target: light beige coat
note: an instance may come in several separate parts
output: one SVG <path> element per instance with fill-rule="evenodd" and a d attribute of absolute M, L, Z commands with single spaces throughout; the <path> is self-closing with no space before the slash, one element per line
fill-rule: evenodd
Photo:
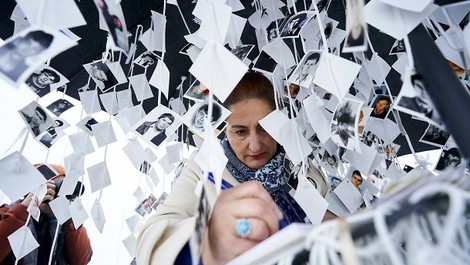
<path fill-rule="evenodd" d="M 190 238 L 195 230 L 195 220 L 194 215 L 198 199 L 194 192 L 197 183 L 201 180 L 202 174 L 202 170 L 194 160 L 195 153 L 188 160 L 185 165 L 180 176 L 176 181 L 173 189 L 167 198 L 164 204 L 159 206 L 158 211 L 149 218 L 137 238 L 136 255 L 137 264 L 153 265 L 162 264 L 173 264 L 180 251 Z M 324 197 L 328 189 L 324 177 L 318 169 L 312 167 L 309 171 L 308 175 L 313 177 L 317 183 L 317 188 Z M 212 208 L 215 202 L 217 194 L 215 185 L 207 181 L 204 185 L 209 202 Z M 222 178 L 234 186 L 240 183 L 225 168 Z"/>

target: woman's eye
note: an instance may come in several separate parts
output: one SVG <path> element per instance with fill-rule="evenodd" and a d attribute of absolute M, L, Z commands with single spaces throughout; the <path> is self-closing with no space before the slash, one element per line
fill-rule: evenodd
<path fill-rule="evenodd" d="M 237 130 L 239 131 L 235 131 L 235 134 L 239 136 L 245 135 L 247 132 L 247 130 Z"/>

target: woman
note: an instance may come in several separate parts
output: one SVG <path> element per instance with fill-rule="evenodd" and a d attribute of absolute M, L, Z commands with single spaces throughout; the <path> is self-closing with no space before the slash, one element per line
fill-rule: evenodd
<path fill-rule="evenodd" d="M 285 152 L 267 132 L 257 122 L 275 109 L 274 91 L 271 82 L 264 76 L 254 73 L 247 73 L 224 102 L 224 106 L 230 110 L 232 114 L 227 118 L 226 137 L 222 143 L 228 162 L 222 178 L 235 187 L 223 191 L 217 196 L 215 185 L 210 182 L 204 182 L 205 191 L 212 209 L 202 245 L 202 263 L 206 265 L 213 264 L 224 264 L 278 231 L 279 220 L 283 218 L 288 222 L 304 222 L 306 215 L 285 189 L 289 174 L 283 166 Z M 137 240 L 137 263 L 142 264 L 182 264 L 182 258 L 189 248 L 187 243 L 194 231 L 195 223 L 194 213 L 198 199 L 194 192 L 196 185 L 202 178 L 202 170 L 194 161 L 194 154 L 188 160 L 172 191 L 157 213 L 150 217 Z M 318 170 L 314 169 L 307 173 L 315 180 L 324 195 L 327 189 L 326 182 Z M 236 233 L 237 222 L 245 218 L 251 226 L 251 231 L 245 238 Z"/>

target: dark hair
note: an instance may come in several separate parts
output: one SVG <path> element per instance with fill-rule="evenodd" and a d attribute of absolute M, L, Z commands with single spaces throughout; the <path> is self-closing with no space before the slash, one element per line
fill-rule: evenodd
<path fill-rule="evenodd" d="M 274 93 L 274 89 L 272 84 L 270 80 L 262 74 L 254 72 L 247 72 L 243 77 L 236 86 L 224 102 L 223 106 L 229 109 L 232 105 L 245 100 L 252 99 L 257 99 L 262 100 L 269 104 L 272 110 L 276 109 Z"/>
<path fill-rule="evenodd" d="M 53 38 L 53 35 L 50 34 L 43 31 L 35 30 L 37 31 L 32 31 L 27 33 L 24 37 L 19 37 L 22 39 L 31 39 L 38 43 L 45 48 L 48 48 L 52 42 Z"/>
<path fill-rule="evenodd" d="M 326 25 L 326 27 L 324 29 L 324 33 L 326 38 L 327 38 L 331 35 L 333 28 L 333 24 L 332 22 L 328 22 Z"/>
<path fill-rule="evenodd" d="M 56 83 L 60 81 L 60 77 L 55 71 L 45 68 L 40 71 L 40 75 L 42 73 L 46 73 L 52 76 L 53 78 L 53 82 Z"/>
<path fill-rule="evenodd" d="M 352 175 L 357 175 L 361 177 L 362 180 L 362 176 L 359 170 L 354 170 L 352 173 Z"/>
<path fill-rule="evenodd" d="M 306 58 L 305 62 L 309 60 L 314 60 L 318 61 L 320 58 L 320 53 L 316 53 L 316 52 L 311 54 Z"/>
<path fill-rule="evenodd" d="M 219 105 L 213 103 L 212 113 L 211 122 L 214 121 L 218 120 L 221 116 L 222 115 L 222 111 Z M 208 114 L 209 104 L 203 104 L 198 110 L 198 111 L 202 110 L 207 114 Z"/>
<path fill-rule="evenodd" d="M 39 112 L 39 114 L 43 116 L 44 120 L 46 120 L 47 116 L 44 110 L 38 106 L 38 107 L 35 108 L 35 111 Z"/>
<path fill-rule="evenodd" d="M 175 118 L 171 113 L 165 113 L 161 114 L 158 118 L 158 120 L 164 118 L 169 118 L 173 124 L 173 121 L 174 123 Z"/>
<path fill-rule="evenodd" d="M 144 52 L 141 56 L 142 58 L 144 57 L 148 57 L 156 61 L 158 61 L 158 57 L 153 53 L 149 51 L 148 52 Z"/>
<path fill-rule="evenodd" d="M 55 119 L 55 123 L 59 125 L 57 126 L 63 126 L 64 122 L 63 124 L 63 121 L 57 119 L 56 121 Z"/>
<path fill-rule="evenodd" d="M 389 96 L 387 96 L 381 95 L 383 96 L 378 97 L 375 102 L 375 105 L 378 101 L 382 100 L 386 100 L 390 106 L 391 100 Z"/>

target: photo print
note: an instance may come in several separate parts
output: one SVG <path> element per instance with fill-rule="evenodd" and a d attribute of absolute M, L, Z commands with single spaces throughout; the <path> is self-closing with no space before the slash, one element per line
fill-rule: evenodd
<path fill-rule="evenodd" d="M 54 120 L 46 111 L 46 110 L 35 101 L 33 101 L 23 108 L 19 110 L 19 113 L 27 125 L 32 134 L 36 137 L 45 131 L 54 124 Z"/>
<path fill-rule="evenodd" d="M 438 161 L 435 168 L 436 171 L 442 171 L 446 169 L 460 165 L 461 161 L 461 156 L 458 149 L 454 147 L 447 150 L 442 150 L 442 152 Z"/>
<path fill-rule="evenodd" d="M 124 16 L 120 3 L 112 0 L 94 0 L 100 15 L 101 21 L 105 22 L 105 25 L 103 25 L 110 35 L 113 41 L 116 46 L 122 49 L 126 52 L 129 50 L 128 38 L 128 34 Z"/>
<path fill-rule="evenodd" d="M 254 47 L 254 45 L 240 45 L 231 50 L 232 54 L 233 54 L 239 59 L 242 61 L 246 58 L 247 58 L 249 54 L 252 50 Z"/>
<path fill-rule="evenodd" d="M 397 55 L 401 53 L 405 53 L 406 51 L 406 50 L 403 38 L 402 40 L 401 40 L 396 40 L 392 46 L 391 51 L 390 49 L 389 55 Z"/>
<path fill-rule="evenodd" d="M 164 192 L 159 196 L 159 197 L 155 203 L 153 204 L 152 208 L 155 210 L 157 210 L 158 206 L 162 205 L 165 201 L 168 196 L 168 193 Z"/>
<path fill-rule="evenodd" d="M 264 51 L 261 51 L 256 60 L 253 66 L 253 70 L 257 70 L 260 72 L 271 75 L 274 71 L 277 65 L 276 61 Z"/>
<path fill-rule="evenodd" d="M 64 135 L 63 130 L 64 130 L 70 126 L 65 120 L 58 118 L 56 118 L 53 125 L 46 129 L 47 130 L 36 138 L 36 139 L 46 147 L 49 148 L 61 137 Z"/>
<path fill-rule="evenodd" d="M 50 92 L 55 90 L 59 87 L 67 83 L 68 79 L 56 70 L 48 66 L 44 66 L 34 72 L 25 80 L 25 83 L 37 96 L 42 97 Z"/>
<path fill-rule="evenodd" d="M 358 126 L 357 126 L 361 109 L 363 103 L 358 101 L 349 99 L 345 99 L 340 103 L 337 106 L 333 114 L 333 117 L 331 125 L 331 138 L 334 142 L 340 146 L 350 150 L 358 150 L 359 148 Z"/>
<path fill-rule="evenodd" d="M 231 112 L 222 106 L 222 105 L 215 101 L 213 101 L 212 110 L 212 114 L 210 118 L 208 114 L 209 110 L 209 104 L 206 100 L 206 102 L 198 102 L 189 108 L 187 112 L 182 116 L 182 122 L 192 131 L 197 134 L 201 137 L 204 137 L 204 119 L 210 119 L 211 126 L 215 129 L 224 122 L 230 113 Z"/>
<path fill-rule="evenodd" d="M 375 96 L 370 107 L 372 107 L 372 110 L 370 114 L 370 117 L 381 119 L 385 119 L 385 118 L 390 110 L 391 102 L 391 97 L 387 95 L 382 95 L 378 94 L 380 95 Z"/>
<path fill-rule="evenodd" d="M 146 68 L 153 65 L 156 65 L 157 61 L 161 59 L 157 54 L 151 51 L 145 51 L 137 57 L 134 61 L 134 63 L 142 67 Z"/>
<path fill-rule="evenodd" d="M 409 76 L 405 75 L 406 81 L 404 81 L 400 92 L 393 107 L 398 110 L 405 113 L 409 114 L 417 118 L 427 122 L 441 127 L 443 123 L 441 119 L 439 114 L 435 108 L 429 95 L 426 90 L 425 84 L 423 79 L 420 74 L 412 74 Z"/>
<path fill-rule="evenodd" d="M 330 174 L 331 174 L 335 175 L 337 172 L 339 161 L 338 162 L 339 158 L 334 154 L 330 154 L 326 149 L 323 154 L 324 155 L 319 155 L 319 156 L 321 160 L 321 166 Z"/>
<path fill-rule="evenodd" d="M 285 19 L 280 27 L 280 37 L 285 38 L 294 38 L 299 36 L 300 32 L 310 19 L 313 18 L 315 13 L 312 11 L 302 11 L 297 13 L 293 14 Z"/>
<path fill-rule="evenodd" d="M 67 100 L 62 98 L 55 101 L 46 107 L 46 108 L 57 116 L 59 116 L 64 112 L 68 110 L 74 106 L 72 103 Z"/>
<path fill-rule="evenodd" d="M 177 113 L 166 107 L 161 104 L 150 112 L 142 119 L 138 122 L 136 124 L 133 129 L 137 135 L 149 143 L 155 145 L 157 148 L 161 143 L 167 139 L 167 137 L 174 133 L 181 124 L 181 117 Z"/>
<path fill-rule="evenodd" d="M 315 50 L 311 50 L 306 53 L 301 60 L 288 79 L 289 83 L 293 83 L 306 88 L 309 88 L 311 85 L 320 61 L 322 52 Z"/>
<path fill-rule="evenodd" d="M 185 91 L 184 97 L 192 100 L 197 101 L 203 102 L 206 98 L 209 92 L 207 88 L 202 84 L 201 84 L 199 80 L 195 80 L 186 92 Z"/>
<path fill-rule="evenodd" d="M 195 231 L 190 239 L 190 243 L 191 255 L 193 258 L 200 257 L 202 250 L 202 244 L 208 222 L 209 217 L 211 209 L 208 197 L 205 190 L 204 185 L 200 185 L 195 189 L 199 192 L 196 193 L 198 196 L 199 194 L 194 216 L 196 221 L 195 222 L 195 226 L 194 231 Z"/>
<path fill-rule="evenodd" d="M 332 191 L 338 187 L 338 186 L 342 181 L 342 180 L 339 176 L 329 175 L 328 178 L 329 186 L 331 191 Z"/>
<path fill-rule="evenodd" d="M 271 23 L 266 29 L 266 35 L 267 41 L 268 43 L 279 37 L 280 28 L 277 28 L 281 26 L 283 21 L 286 18 L 282 18 L 272 22 Z"/>
<path fill-rule="evenodd" d="M 309 9 L 310 10 L 315 10 L 313 6 L 315 3 L 317 7 L 319 12 L 321 12 L 328 9 L 331 2 L 331 0 L 314 0 L 311 5 Z"/>
<path fill-rule="evenodd" d="M 346 36 L 342 52 L 348 52 L 365 51 L 367 48 L 367 25 L 364 18 L 364 0 L 351 0 L 347 2 L 346 25 Z"/>
<path fill-rule="evenodd" d="M 32 73 L 46 61 L 51 58 L 76 44 L 77 43 L 58 31 L 45 29 L 32 26 L 18 33 L 6 40 L 4 44 L 0 46 L 0 77 L 13 85 L 19 86 L 20 83 L 25 81 Z"/>
<path fill-rule="evenodd" d="M 136 212 L 143 217 L 151 212 L 153 208 L 153 206 L 156 202 L 157 201 L 156 197 L 152 194 L 150 194 L 149 197 L 142 201 L 135 209 Z"/>
<path fill-rule="evenodd" d="M 92 117 L 91 116 L 87 116 L 77 123 L 76 126 L 86 132 L 91 136 L 93 135 L 92 129 L 92 125 L 99 123 Z"/>
<path fill-rule="evenodd" d="M 362 135 L 364 132 L 365 125 L 367 122 L 368 118 L 369 118 L 372 111 L 372 108 L 371 108 L 367 106 L 363 106 L 360 111 L 359 114 L 358 123 L 357 127 L 358 135 Z"/>
<path fill-rule="evenodd" d="M 425 143 L 436 146 L 441 147 L 443 147 L 447 142 L 450 136 L 450 133 L 434 125 L 430 124 L 429 124 L 426 130 L 422 136 L 419 141 Z"/>
<path fill-rule="evenodd" d="M 187 55 L 189 56 L 188 51 L 189 48 L 195 45 L 192 45 L 194 44 L 188 43 L 187 44 L 183 46 L 183 47 L 179 52 L 180 54 Z"/>
<path fill-rule="evenodd" d="M 107 64 L 101 61 L 97 61 L 92 63 L 82 65 L 96 84 L 102 91 L 102 92 L 106 92 L 119 83 L 116 77 Z"/>

